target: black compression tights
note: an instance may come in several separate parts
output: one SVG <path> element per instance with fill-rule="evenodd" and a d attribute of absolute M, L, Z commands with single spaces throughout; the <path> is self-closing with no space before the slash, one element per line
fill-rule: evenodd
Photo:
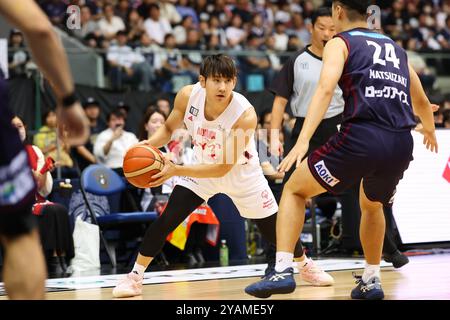
<path fill-rule="evenodd" d="M 148 257 L 155 257 L 161 250 L 168 235 L 182 222 L 199 206 L 205 201 L 192 191 L 182 186 L 176 186 L 173 191 L 170 197 L 166 208 L 163 214 L 159 217 L 149 226 L 146 232 L 139 251 L 141 255 Z M 276 243 L 276 214 L 266 218 L 253 220 L 257 225 L 264 239 L 275 245 Z M 303 249 L 299 240 L 295 249 L 294 257 L 299 257 L 303 255 Z"/>

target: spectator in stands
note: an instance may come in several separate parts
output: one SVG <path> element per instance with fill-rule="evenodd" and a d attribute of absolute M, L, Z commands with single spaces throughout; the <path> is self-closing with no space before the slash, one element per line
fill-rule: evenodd
<path fill-rule="evenodd" d="M 284 23 L 280 21 L 277 21 L 275 27 L 275 31 L 273 35 L 275 39 L 275 49 L 279 51 L 286 51 L 289 39 L 289 38 L 286 32 L 286 27 Z"/>
<path fill-rule="evenodd" d="M 448 109 L 443 111 L 443 127 L 446 129 L 450 129 L 450 109 Z"/>
<path fill-rule="evenodd" d="M 44 125 L 40 128 L 38 132 L 34 137 L 34 145 L 41 149 L 45 157 L 50 157 L 56 161 L 57 165 L 61 167 L 61 171 L 62 177 L 68 178 L 77 177 L 77 173 L 73 168 L 73 161 L 69 153 L 69 147 L 65 142 L 64 134 L 60 139 L 57 134 L 57 121 L 56 112 L 53 110 L 48 110 L 43 115 L 43 119 Z"/>
<path fill-rule="evenodd" d="M 209 21 L 209 34 L 212 38 L 212 36 L 216 36 L 218 40 L 213 40 L 213 42 L 211 45 L 211 37 L 209 40 L 209 46 L 213 48 L 223 48 L 227 47 L 227 36 L 225 31 L 221 25 L 221 23 L 218 17 L 214 15 L 213 15 Z M 219 50 L 221 49 L 216 49 Z"/>
<path fill-rule="evenodd" d="M 188 15 L 183 17 L 181 24 L 177 25 L 173 30 L 173 34 L 175 38 L 177 45 L 182 45 L 186 43 L 187 37 L 187 30 L 194 28 L 193 17 Z"/>
<path fill-rule="evenodd" d="M 237 0 L 235 6 L 232 10 L 233 15 L 239 15 L 244 23 L 249 23 L 252 19 L 252 15 L 250 5 L 250 1 L 248 0 Z"/>
<path fill-rule="evenodd" d="M 73 156 L 77 163 L 80 173 L 88 166 L 97 162 L 93 152 L 94 145 L 99 134 L 99 133 L 105 129 L 105 126 L 101 123 L 99 119 L 100 111 L 100 105 L 96 99 L 92 97 L 88 97 L 84 103 L 83 102 L 83 107 L 87 116 L 89 120 L 90 128 L 90 135 L 88 141 L 84 145 L 75 147 L 73 149 Z"/>
<path fill-rule="evenodd" d="M 144 27 L 147 33 L 150 37 L 152 39 L 160 45 L 164 45 L 165 36 L 172 32 L 172 27 L 169 21 L 165 18 L 161 17 L 160 8 L 158 4 L 150 4 L 149 7 L 149 16 L 144 22 Z"/>
<path fill-rule="evenodd" d="M 246 50 L 255 52 L 260 51 L 261 55 L 247 55 L 243 56 L 239 59 L 241 71 L 244 76 L 248 76 L 251 74 L 261 74 L 264 78 L 264 85 L 267 86 L 270 84 L 274 75 L 274 71 L 271 67 L 270 61 L 266 54 L 262 52 L 261 48 L 259 45 L 260 42 L 258 37 L 254 35 L 250 35 L 247 40 Z"/>
<path fill-rule="evenodd" d="M 295 13 L 292 15 L 291 26 L 289 29 L 288 27 L 287 33 L 290 35 L 295 35 L 299 38 L 303 45 L 311 42 L 311 31 L 307 27 L 312 25 L 311 24 L 305 25 L 305 22 L 303 16 L 299 13 Z"/>
<path fill-rule="evenodd" d="M 165 92 L 171 92 L 172 88 L 171 82 L 172 76 L 180 71 L 180 67 L 182 59 L 182 55 L 180 51 L 176 48 L 175 37 L 171 34 L 166 34 L 164 42 L 164 47 L 165 51 L 161 51 L 158 58 L 161 64 L 160 77 L 156 78 L 160 83 L 161 89 Z"/>
<path fill-rule="evenodd" d="M 143 56 L 145 60 L 151 68 L 156 74 L 160 74 L 162 66 L 161 61 L 161 47 L 155 42 L 150 38 L 146 32 L 143 32 L 140 37 L 140 43 L 138 47 L 134 50 L 139 54 Z M 155 78 L 151 86 L 157 87 L 158 83 Z"/>
<path fill-rule="evenodd" d="M 124 21 L 119 17 L 114 15 L 114 8 L 112 4 L 106 4 L 104 7 L 104 16 L 98 23 L 99 30 L 102 35 L 107 39 L 111 39 L 115 37 L 119 31 L 125 31 L 125 26 Z"/>
<path fill-rule="evenodd" d="M 446 19 L 446 23 L 445 27 L 441 30 L 437 36 L 437 39 L 442 48 L 447 49 L 447 50 L 450 49 L 450 14 L 449 14 Z"/>
<path fill-rule="evenodd" d="M 250 30 L 250 35 L 252 35 L 259 39 L 259 44 L 257 45 L 261 45 L 263 44 L 268 32 L 267 31 L 263 24 L 263 19 L 261 14 L 257 13 L 255 14 L 254 14 L 251 21 Z"/>
<path fill-rule="evenodd" d="M 24 37 L 21 31 L 17 29 L 12 29 L 9 36 L 8 47 L 8 63 L 9 75 L 11 78 L 19 76 L 26 76 L 26 66 L 30 58 L 28 53 L 25 49 Z"/>
<path fill-rule="evenodd" d="M 166 118 L 168 117 L 171 111 L 171 108 L 169 100 L 165 98 L 158 98 L 156 102 L 156 107 L 160 112 L 164 114 Z"/>
<path fill-rule="evenodd" d="M 151 89 L 151 83 L 154 79 L 154 71 L 141 54 L 134 51 L 131 47 L 127 45 L 127 35 L 125 31 L 119 31 L 116 36 L 117 45 L 113 45 L 108 49 L 107 58 L 110 68 L 110 77 L 113 89 L 120 89 L 123 83 L 130 83 L 138 87 L 139 90 L 148 91 Z"/>
<path fill-rule="evenodd" d="M 264 46 L 264 50 L 270 62 L 271 68 L 276 72 L 282 69 L 282 63 L 283 65 L 281 58 L 278 53 L 275 49 L 274 44 L 275 46 L 275 40 L 273 36 L 268 36 L 266 39 Z"/>
<path fill-rule="evenodd" d="M 118 0 L 114 10 L 115 14 L 115 16 L 119 17 L 126 25 L 128 24 L 128 20 L 129 14 L 132 8 L 130 6 L 130 1 L 128 0 Z"/>
<path fill-rule="evenodd" d="M 128 39 L 132 44 L 134 48 L 140 44 L 140 39 L 144 33 L 145 34 L 146 34 L 146 30 L 145 32 L 143 17 L 139 16 L 137 9 L 133 9 L 129 12 L 128 16 L 126 26 L 127 24 L 128 37 Z"/>
<path fill-rule="evenodd" d="M 124 130 L 125 123 L 125 119 L 124 115 L 121 111 L 116 109 L 108 114 L 108 128 L 99 134 L 94 145 L 94 155 L 96 156 L 98 163 L 102 164 L 114 170 L 123 176 L 122 170 L 123 158 L 127 150 L 132 146 L 138 142 L 136 136 L 132 133 Z"/>
<path fill-rule="evenodd" d="M 37 187 L 36 194 L 36 203 L 33 207 L 33 214 L 38 217 L 39 232 L 42 246 L 46 259 L 49 274 L 66 272 L 67 265 L 74 256 L 74 247 L 71 229 L 68 212 L 66 208 L 59 204 L 50 202 L 46 200 L 47 196 L 51 193 L 53 186 L 53 180 L 50 173 L 54 168 L 53 162 L 47 159 L 39 148 L 34 145 L 26 145 L 26 149 L 28 154 L 30 163 Z M 26 143 L 26 127 L 20 117 L 16 116 L 12 120 L 13 126 L 17 128 L 22 142 Z"/>
<path fill-rule="evenodd" d="M 170 2 L 174 2 L 175 1 L 167 0 L 162 0 L 158 1 L 160 8 L 161 13 L 161 17 L 166 19 L 173 25 L 177 24 L 181 22 L 182 17 L 178 12 L 175 6 Z"/>
<path fill-rule="evenodd" d="M 303 48 L 303 45 L 300 39 L 295 35 L 290 35 L 288 39 L 287 50 L 287 51 L 291 52 L 295 52 Z"/>
<path fill-rule="evenodd" d="M 82 41 L 86 40 L 86 36 L 91 34 L 95 36 L 95 38 L 98 38 L 101 34 L 98 29 L 99 29 L 97 22 L 93 20 L 90 7 L 86 5 L 80 8 L 80 22 L 81 26 L 82 27 L 71 30 L 72 34 L 77 38 Z"/>
<path fill-rule="evenodd" d="M 46 0 L 41 3 L 41 7 L 48 17 L 52 24 L 59 26 L 63 26 L 64 19 L 66 12 L 66 8 L 67 6 L 65 2 L 60 0 Z"/>
<path fill-rule="evenodd" d="M 177 2 L 176 9 L 177 11 L 180 15 L 183 18 L 187 16 L 191 16 L 195 25 L 198 25 L 199 23 L 199 19 L 196 12 L 189 4 L 189 0 L 180 0 Z"/>
<path fill-rule="evenodd" d="M 245 43 L 246 37 L 247 39 L 247 34 L 242 25 L 242 20 L 239 14 L 234 14 L 231 20 L 230 26 L 227 27 L 225 31 L 226 31 L 226 35 L 228 42 L 228 46 L 233 49 L 240 49 Z"/>
<path fill-rule="evenodd" d="M 207 9 L 208 5 L 208 4 L 207 0 L 195 0 L 197 1 L 193 1 L 193 7 L 199 19 L 199 21 L 205 20 L 209 20 L 210 16 Z"/>

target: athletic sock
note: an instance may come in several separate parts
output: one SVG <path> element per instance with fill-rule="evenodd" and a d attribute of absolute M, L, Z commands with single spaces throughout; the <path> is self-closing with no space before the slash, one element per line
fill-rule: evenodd
<path fill-rule="evenodd" d="M 143 278 L 144 277 L 144 273 L 147 267 L 140 265 L 136 263 L 135 263 L 133 268 L 131 272 L 136 274 Z"/>
<path fill-rule="evenodd" d="M 276 272 L 281 272 L 290 267 L 292 267 L 293 261 L 293 253 L 283 252 L 276 252 L 276 263 L 275 268 Z"/>
<path fill-rule="evenodd" d="M 366 283 L 372 279 L 373 277 L 377 277 L 380 278 L 380 265 L 372 265 L 366 264 L 362 278 L 363 282 Z"/>

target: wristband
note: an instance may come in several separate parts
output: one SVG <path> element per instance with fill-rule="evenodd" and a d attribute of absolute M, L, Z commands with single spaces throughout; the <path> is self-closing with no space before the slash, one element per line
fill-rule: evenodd
<path fill-rule="evenodd" d="M 62 107 L 64 108 L 68 108 L 72 106 L 72 105 L 78 101 L 78 99 L 75 94 L 76 93 L 73 93 L 67 96 L 62 99 Z"/>

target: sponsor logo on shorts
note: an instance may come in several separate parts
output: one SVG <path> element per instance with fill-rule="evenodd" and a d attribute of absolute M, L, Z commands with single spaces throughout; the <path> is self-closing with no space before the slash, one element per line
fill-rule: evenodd
<path fill-rule="evenodd" d="M 262 198 L 267 200 L 269 196 L 269 194 L 267 190 L 263 190 L 261 194 Z"/>
<path fill-rule="evenodd" d="M 333 176 L 325 165 L 324 161 L 322 160 L 314 165 L 314 167 L 317 173 L 322 180 L 327 184 L 332 187 L 339 183 L 341 181 Z"/>

